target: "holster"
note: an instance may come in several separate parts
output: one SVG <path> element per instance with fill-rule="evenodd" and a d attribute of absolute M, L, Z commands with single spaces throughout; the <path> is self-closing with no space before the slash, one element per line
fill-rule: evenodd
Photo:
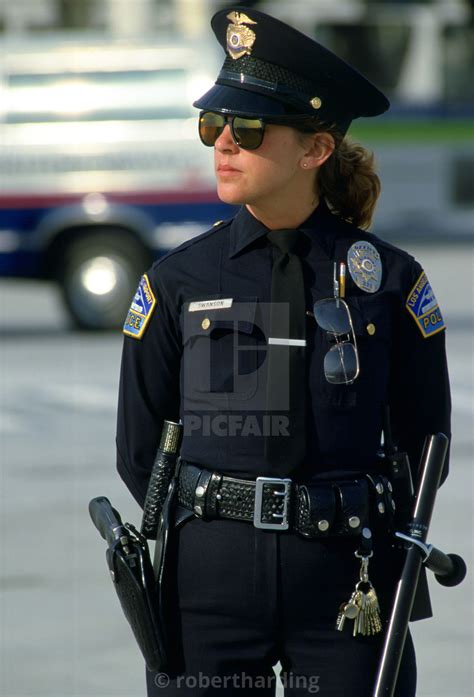
<path fill-rule="evenodd" d="M 89 507 L 90 514 L 95 526 L 108 544 L 106 556 L 114 587 L 126 618 L 129 623 L 149 670 L 162 671 L 166 662 L 165 638 L 162 624 L 157 613 L 155 590 L 155 582 L 148 544 L 145 538 L 129 523 L 123 523 L 119 514 L 106 497 L 100 496 L 91 500 Z"/>

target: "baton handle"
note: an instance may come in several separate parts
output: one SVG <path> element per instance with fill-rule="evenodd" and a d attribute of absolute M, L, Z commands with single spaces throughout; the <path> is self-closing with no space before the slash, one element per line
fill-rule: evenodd
<path fill-rule="evenodd" d="M 432 545 L 423 544 L 419 539 L 396 531 L 395 536 L 400 539 L 405 541 L 408 545 L 413 545 L 417 548 L 421 556 L 424 566 L 433 572 L 438 582 L 442 585 L 451 587 L 460 584 L 464 579 L 467 572 L 467 568 L 463 559 L 459 556 L 455 554 L 447 554 L 436 548 Z M 411 548 L 409 546 L 405 549 Z"/>
<path fill-rule="evenodd" d="M 112 506 L 109 500 L 104 496 L 100 496 L 91 500 L 89 504 L 89 511 L 92 521 L 102 537 L 111 545 L 126 532 L 119 514 Z"/>
<path fill-rule="evenodd" d="M 165 420 L 164 422 L 160 441 L 148 486 L 144 507 L 141 529 L 141 534 L 147 539 L 156 539 L 160 514 L 174 473 L 182 438 L 183 428 L 181 424 Z"/>
<path fill-rule="evenodd" d="M 436 580 L 442 585 L 448 587 L 452 587 L 461 583 L 465 578 L 467 571 L 466 564 L 462 557 L 456 554 L 446 554 L 433 546 L 424 565 L 434 572 Z"/>

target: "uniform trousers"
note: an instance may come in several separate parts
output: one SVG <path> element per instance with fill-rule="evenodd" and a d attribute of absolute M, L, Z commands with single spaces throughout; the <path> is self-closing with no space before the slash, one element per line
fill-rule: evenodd
<path fill-rule="evenodd" d="M 352 637 L 353 622 L 348 620 L 343 632 L 335 631 L 335 624 L 340 604 L 348 601 L 359 578 L 360 561 L 354 556 L 358 538 L 340 537 L 306 539 L 296 533 L 261 530 L 246 522 L 219 519 L 208 521 L 193 517 L 172 533 L 165 575 L 166 620 L 170 630 L 169 646 L 171 661 L 165 673 L 146 672 L 148 697 L 185 697 L 228 695 L 268 697 L 275 695 L 274 665 L 281 662 L 285 697 L 317 694 L 323 697 L 371 697 L 384 635 Z M 401 561 L 399 553 L 391 548 L 388 539 L 375 540 L 374 555 L 369 565 L 369 576 L 378 594 L 386 628 Z M 408 633 L 396 693 L 396 697 L 414 697 L 416 688 L 416 665 L 412 639 Z"/>

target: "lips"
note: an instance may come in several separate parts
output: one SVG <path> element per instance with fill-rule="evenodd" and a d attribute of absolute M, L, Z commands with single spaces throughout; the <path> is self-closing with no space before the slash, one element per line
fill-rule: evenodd
<path fill-rule="evenodd" d="M 241 171 L 228 165 L 219 165 L 217 168 L 217 172 L 220 173 L 234 173 L 239 172 Z"/>

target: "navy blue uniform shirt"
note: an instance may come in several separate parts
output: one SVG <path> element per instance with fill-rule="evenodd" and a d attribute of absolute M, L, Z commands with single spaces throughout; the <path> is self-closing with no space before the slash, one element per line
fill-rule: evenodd
<path fill-rule="evenodd" d="M 153 264 L 141 283 L 142 302 L 137 294 L 126 323 L 121 372 L 117 432 L 118 471 L 138 502 L 143 505 L 163 420 L 184 420 L 182 459 L 238 477 L 272 476 L 271 466 L 264 459 L 265 418 L 261 400 L 265 392 L 265 326 L 263 310 L 270 301 L 273 249 L 266 237 L 268 229 L 243 207 L 234 218 L 183 244 Z M 311 311 L 315 301 L 333 296 L 333 264 L 346 260 L 349 248 L 357 241 L 369 241 L 381 256 L 382 282 L 377 292 L 366 293 L 347 275 L 346 300 L 351 312 L 360 360 L 360 375 L 352 385 L 332 385 L 324 378 L 323 361 L 329 347 L 326 333 L 317 327 L 314 317 L 307 316 L 306 404 L 307 446 L 305 459 L 296 470 L 293 478 L 306 481 L 325 474 L 378 469 L 383 407 L 390 404 L 393 433 L 399 448 L 408 452 L 415 475 L 425 435 L 441 431 L 450 437 L 450 399 L 443 322 L 432 293 L 429 312 L 420 312 L 419 294 L 431 289 L 419 263 L 408 254 L 332 214 L 323 202 L 303 225 L 297 251 L 303 263 L 307 309 Z"/>

